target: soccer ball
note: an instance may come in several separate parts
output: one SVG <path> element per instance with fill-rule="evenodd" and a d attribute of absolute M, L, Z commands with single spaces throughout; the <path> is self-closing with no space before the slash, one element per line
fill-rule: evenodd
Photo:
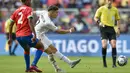
<path fill-rule="evenodd" d="M 120 55 L 117 60 L 118 65 L 121 66 L 125 66 L 127 64 L 128 58 L 126 56 L 122 55 Z"/>

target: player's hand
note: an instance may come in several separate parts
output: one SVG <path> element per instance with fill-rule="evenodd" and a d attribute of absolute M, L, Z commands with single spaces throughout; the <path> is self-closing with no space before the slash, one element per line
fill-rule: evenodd
<path fill-rule="evenodd" d="M 31 38 L 32 43 L 34 43 L 36 41 L 36 37 L 34 36 L 35 37 Z"/>
<path fill-rule="evenodd" d="M 76 29 L 77 28 L 74 27 L 70 28 L 70 33 L 73 32 L 77 31 L 76 30 Z"/>
<path fill-rule="evenodd" d="M 100 20 L 97 20 L 96 23 L 98 26 L 100 24 Z"/>
<path fill-rule="evenodd" d="M 10 38 L 9 38 L 8 43 L 9 47 L 12 43 L 12 39 Z"/>
<path fill-rule="evenodd" d="M 104 27 L 106 26 L 104 24 L 100 22 L 99 25 L 99 26 Z"/>
<path fill-rule="evenodd" d="M 117 37 L 121 36 L 120 35 L 120 30 L 118 28 L 116 32 Z"/>

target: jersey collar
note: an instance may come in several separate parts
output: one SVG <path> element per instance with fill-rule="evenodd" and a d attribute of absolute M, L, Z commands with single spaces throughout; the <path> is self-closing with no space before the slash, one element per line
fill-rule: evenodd
<path fill-rule="evenodd" d="M 106 3 L 105 7 L 108 8 L 108 5 Z M 112 9 L 114 7 L 112 6 L 110 9 Z"/>

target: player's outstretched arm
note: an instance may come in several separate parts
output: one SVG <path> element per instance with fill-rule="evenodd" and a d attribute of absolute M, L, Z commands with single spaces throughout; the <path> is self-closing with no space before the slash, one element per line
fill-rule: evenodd
<path fill-rule="evenodd" d="M 29 19 L 29 25 L 33 34 L 32 42 L 34 42 L 36 39 L 36 33 L 34 29 L 34 22 L 33 18 L 29 18 L 28 21 Z"/>
<path fill-rule="evenodd" d="M 12 31 L 12 30 L 14 23 L 12 20 L 9 25 L 9 39 L 8 44 L 11 45 L 12 39 L 12 33 L 11 35 Z"/>
<path fill-rule="evenodd" d="M 75 28 L 73 27 L 71 28 L 66 30 L 64 29 L 57 29 L 56 32 L 60 34 L 64 34 L 71 33 L 75 31 Z"/>

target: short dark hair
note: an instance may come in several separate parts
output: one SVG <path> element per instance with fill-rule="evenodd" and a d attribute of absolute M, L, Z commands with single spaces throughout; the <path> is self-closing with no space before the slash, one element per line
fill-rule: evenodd
<path fill-rule="evenodd" d="M 25 0 L 21 0 L 22 3 L 25 3 L 27 1 Z"/>
<path fill-rule="evenodd" d="M 52 5 L 48 7 L 48 11 L 54 11 L 58 10 L 58 7 L 54 5 Z"/>

